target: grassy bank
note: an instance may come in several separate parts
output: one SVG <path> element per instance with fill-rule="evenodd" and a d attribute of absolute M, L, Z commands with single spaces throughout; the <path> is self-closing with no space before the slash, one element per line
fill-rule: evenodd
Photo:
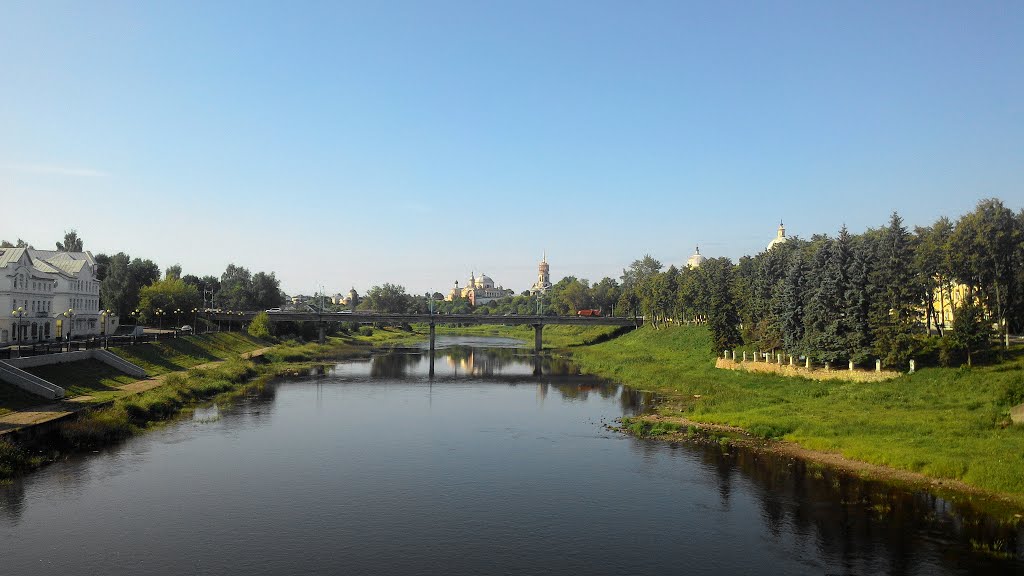
<path fill-rule="evenodd" d="M 756 436 L 790 441 L 810 450 L 840 453 L 847 458 L 918 473 L 940 479 L 954 479 L 982 489 L 1007 495 L 1017 506 L 1024 506 L 1024 426 L 1009 426 L 1009 407 L 1024 400 L 1024 362 L 1019 358 L 995 366 L 953 369 L 930 368 L 886 382 L 862 383 L 811 380 L 715 369 L 707 330 L 697 327 L 675 327 L 656 330 L 647 327 L 609 342 L 573 350 L 573 356 L 583 369 L 640 389 L 655 391 L 666 399 L 659 411 L 662 417 L 739 427 Z"/>
<path fill-rule="evenodd" d="M 553 325 L 544 327 L 542 336 L 544 347 L 550 349 L 564 349 L 572 347 L 587 345 L 606 340 L 622 329 L 611 326 L 585 326 Z M 534 328 L 530 326 L 477 325 L 464 327 L 446 326 L 438 326 L 435 332 L 439 335 L 467 335 L 505 337 L 518 339 L 524 341 L 524 346 L 532 348 L 534 341 Z"/>
<path fill-rule="evenodd" d="M 260 364 L 239 356 L 265 346 L 269 343 L 238 333 L 224 333 L 185 338 L 113 350 L 124 358 L 142 365 L 151 373 L 166 374 L 161 386 L 139 393 L 126 393 L 116 387 L 127 377 L 103 364 L 91 361 L 56 365 L 33 370 L 68 388 L 72 394 L 87 394 L 93 399 L 88 402 L 113 401 L 108 405 L 58 425 L 53 435 L 44 442 L 47 447 L 40 452 L 6 440 L 0 440 L 0 480 L 59 457 L 62 451 L 96 447 L 134 435 L 154 424 L 167 420 L 198 403 L 243 393 L 251 386 L 259 387 L 269 378 L 328 361 L 368 355 L 374 347 L 422 337 L 408 331 L 385 329 L 331 339 L 325 344 L 288 342 L 277 344 L 265 353 Z M 214 365 L 208 363 L 223 360 Z"/>

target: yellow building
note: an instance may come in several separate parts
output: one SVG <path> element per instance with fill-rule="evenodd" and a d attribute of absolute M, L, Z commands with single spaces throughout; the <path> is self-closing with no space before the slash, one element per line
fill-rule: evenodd
<path fill-rule="evenodd" d="M 464 287 L 460 288 L 458 280 L 444 300 L 451 301 L 457 298 L 465 298 L 474 306 L 502 298 L 515 295 L 514 291 L 500 286 L 495 287 L 493 280 L 489 277 L 483 274 L 478 279 L 472 272 L 468 282 Z"/>

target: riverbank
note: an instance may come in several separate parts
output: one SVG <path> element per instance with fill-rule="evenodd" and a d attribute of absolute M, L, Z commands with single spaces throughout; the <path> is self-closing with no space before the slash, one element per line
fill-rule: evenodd
<path fill-rule="evenodd" d="M 1024 426 L 1010 425 L 1009 409 L 1024 397 L 1024 363 L 1019 356 L 995 366 L 956 369 L 928 368 L 885 382 L 814 381 L 808 379 L 716 369 L 707 331 L 700 327 L 670 327 L 656 330 L 646 327 L 614 340 L 572 350 L 573 358 L 583 370 L 636 388 L 655 392 L 663 398 L 657 414 L 626 423 L 626 427 L 647 435 L 672 435 L 690 426 L 715 427 L 744 432 L 763 449 L 799 450 L 801 457 L 833 465 L 843 462 L 860 462 L 869 466 L 841 466 L 858 473 L 934 486 L 939 482 L 969 497 L 984 494 L 1024 511 Z"/>
<path fill-rule="evenodd" d="M 41 371 L 56 383 L 67 386 L 74 396 L 62 403 L 42 406 L 38 404 L 5 415 L 9 418 L 24 412 L 40 411 L 44 418 L 31 424 L 43 425 L 50 421 L 43 438 L 34 438 L 28 442 L 0 439 L 0 480 L 25 472 L 60 458 L 69 451 L 97 447 L 142 432 L 149 426 L 169 419 L 201 402 L 211 401 L 261 387 L 267 380 L 282 374 L 293 374 L 332 360 L 368 356 L 375 347 L 411 338 L 408 331 L 385 329 L 369 334 L 346 335 L 329 339 L 327 344 L 289 342 L 268 346 L 266 342 L 241 333 L 217 333 L 111 350 L 119 355 L 145 368 L 154 377 L 125 383 L 124 375 L 97 363 L 76 363 L 42 367 Z"/>

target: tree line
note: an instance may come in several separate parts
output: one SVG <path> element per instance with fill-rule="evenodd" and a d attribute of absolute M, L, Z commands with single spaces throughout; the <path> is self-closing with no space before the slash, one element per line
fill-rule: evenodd
<path fill-rule="evenodd" d="M 100 283 L 100 301 L 103 309 L 108 309 L 117 314 L 123 323 L 135 322 L 156 324 L 160 315 L 168 317 L 168 324 L 192 317 L 192 311 L 208 307 L 230 310 L 259 310 L 282 306 L 285 296 L 274 273 L 258 272 L 254 274 L 244 267 L 229 264 L 220 276 L 207 275 L 200 277 L 192 274 L 182 275 L 182 267 L 178 264 L 170 266 L 161 274 L 159 266 L 150 259 L 133 257 L 123 251 L 112 255 L 95 254 L 96 278 Z M 57 251 L 80 252 L 84 249 L 83 241 L 74 229 L 65 234 L 64 242 L 56 242 Z M 33 247 L 19 238 L 16 244 L 0 240 L 0 247 Z"/>
<path fill-rule="evenodd" d="M 899 215 L 893 212 L 887 224 L 855 236 L 844 227 L 834 236 L 819 233 L 806 240 L 795 237 L 755 256 L 745 256 L 735 263 L 725 258 L 708 259 L 696 269 L 661 269 L 660 263 L 648 257 L 635 262 L 622 276 L 629 280 L 622 297 L 632 308 L 645 315 L 653 325 L 678 320 L 707 323 L 712 334 L 715 353 L 743 345 L 805 357 L 820 362 L 883 360 L 887 365 L 902 366 L 909 358 L 933 356 L 942 363 L 950 363 L 986 348 L 996 328 L 1007 347 L 1010 333 L 1019 333 L 1024 327 L 1024 212 L 1015 213 L 997 199 L 980 200 L 975 210 L 954 222 L 943 216 L 930 226 L 908 229 Z M 951 329 L 945 310 L 954 308 Z"/>
<path fill-rule="evenodd" d="M 854 235 L 844 226 L 833 236 L 818 233 L 805 240 L 796 236 L 754 256 L 743 256 L 737 263 L 727 258 L 708 258 L 696 268 L 668 266 L 648 255 L 632 262 L 618 280 L 608 277 L 594 283 L 571 276 L 563 278 L 544 295 L 522 294 L 474 306 L 461 297 L 447 302 L 440 293 L 410 296 L 401 285 L 387 284 L 371 288 L 359 307 L 388 312 L 504 314 L 573 314 L 582 309 L 600 309 L 604 315 L 642 315 L 655 329 L 666 323 L 701 323 L 710 327 L 715 353 L 741 346 L 812 359 L 819 363 L 849 361 L 859 364 L 878 358 L 890 366 L 904 366 L 910 358 L 930 359 L 945 364 L 966 360 L 987 348 L 998 333 L 1006 347 L 1011 333 L 1024 332 L 1024 209 L 1016 213 L 997 199 L 984 199 L 973 210 L 954 221 L 943 216 L 929 226 L 909 229 L 895 211 L 885 225 Z"/>

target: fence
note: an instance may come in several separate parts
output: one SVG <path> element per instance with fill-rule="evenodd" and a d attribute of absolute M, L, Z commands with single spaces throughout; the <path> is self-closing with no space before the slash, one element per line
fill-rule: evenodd
<path fill-rule="evenodd" d="M 65 341 L 36 342 L 31 344 L 17 345 L 10 345 L 0 349 L 0 360 L 7 359 L 65 352 L 95 349 L 103 349 L 116 346 L 127 346 L 176 338 L 183 334 L 179 331 L 165 331 L 134 335 L 110 336 L 92 336 Z"/>

